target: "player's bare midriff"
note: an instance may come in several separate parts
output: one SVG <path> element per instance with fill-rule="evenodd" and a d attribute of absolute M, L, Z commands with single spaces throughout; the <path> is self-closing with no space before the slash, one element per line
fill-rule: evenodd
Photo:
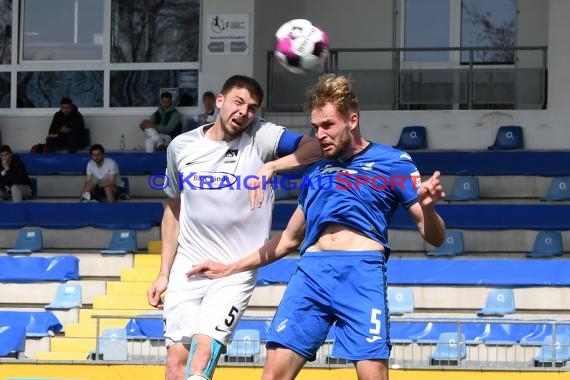
<path fill-rule="evenodd" d="M 384 252 L 384 247 L 379 243 L 371 239 L 362 233 L 343 225 L 331 223 L 324 230 L 317 242 L 307 248 L 306 251 L 310 252 L 327 251 L 373 251 L 375 250 Z"/>

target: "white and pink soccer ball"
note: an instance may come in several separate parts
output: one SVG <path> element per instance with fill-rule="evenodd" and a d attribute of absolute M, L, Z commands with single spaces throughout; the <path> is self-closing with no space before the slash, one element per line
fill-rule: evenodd
<path fill-rule="evenodd" d="M 307 20 L 303 19 L 294 19 L 283 24 L 276 32 L 275 49 L 274 53 L 277 60 L 284 68 L 291 72 L 298 74 L 303 74 L 309 72 L 320 71 L 328 56 L 329 50 L 329 42 L 328 37 L 324 31 Z"/>

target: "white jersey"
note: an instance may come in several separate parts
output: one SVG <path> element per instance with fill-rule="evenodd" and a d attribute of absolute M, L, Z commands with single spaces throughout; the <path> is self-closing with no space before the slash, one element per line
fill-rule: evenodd
<path fill-rule="evenodd" d="M 246 184 L 248 175 L 253 177 L 264 163 L 277 158 L 277 147 L 284 128 L 255 117 L 247 129 L 237 138 L 231 141 L 213 141 L 205 136 L 204 129 L 212 126 L 212 124 L 205 125 L 176 137 L 168 147 L 167 156 L 167 171 L 168 185 L 165 189 L 166 194 L 172 198 L 181 197 L 180 228 L 177 253 L 173 270 L 188 270 L 192 265 L 209 259 L 224 263 L 231 263 L 247 255 L 265 243 L 270 234 L 274 192 L 267 187 L 262 207 L 250 210 Z"/>
<path fill-rule="evenodd" d="M 116 175 L 115 180 L 115 186 L 122 187 L 124 185 L 119 173 L 119 169 L 118 165 L 113 159 L 105 157 L 101 166 L 98 166 L 92 159 L 88 162 L 86 170 L 86 174 L 92 176 L 94 182 L 98 184 L 108 181 L 109 177 L 114 174 Z"/>

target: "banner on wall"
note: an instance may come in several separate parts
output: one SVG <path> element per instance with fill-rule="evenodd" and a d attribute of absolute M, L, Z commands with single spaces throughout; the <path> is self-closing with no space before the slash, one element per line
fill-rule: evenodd
<path fill-rule="evenodd" d="M 249 14 L 208 14 L 206 20 L 206 50 L 207 54 L 249 54 Z"/>

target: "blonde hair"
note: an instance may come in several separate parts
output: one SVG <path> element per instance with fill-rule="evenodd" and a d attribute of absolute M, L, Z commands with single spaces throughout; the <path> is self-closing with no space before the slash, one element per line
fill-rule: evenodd
<path fill-rule="evenodd" d="M 318 82 L 306 92 L 307 102 L 304 109 L 309 112 L 316 108 L 321 108 L 327 103 L 333 104 L 340 113 L 346 117 L 352 112 L 359 112 L 359 106 L 357 97 L 353 90 L 349 79 L 341 75 L 331 73 L 323 75 L 319 78 Z"/>

